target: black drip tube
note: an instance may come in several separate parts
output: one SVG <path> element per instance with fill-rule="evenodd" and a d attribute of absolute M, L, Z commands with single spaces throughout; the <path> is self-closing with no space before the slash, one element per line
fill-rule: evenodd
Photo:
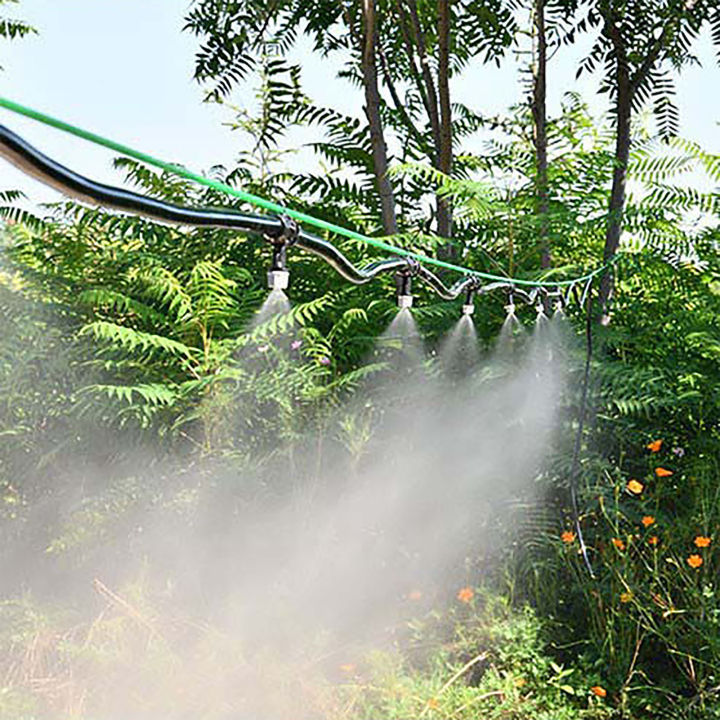
<path fill-rule="evenodd" d="M 120 188 L 96 182 L 77 173 L 42 153 L 4 125 L 0 125 L 0 155 L 28 175 L 52 187 L 67 196 L 84 203 L 144 217 L 166 224 L 231 229 L 263 235 L 274 247 L 274 264 L 283 261 L 286 246 L 293 245 L 319 256 L 333 267 L 343 278 L 357 285 L 365 284 L 381 274 L 391 272 L 407 272 L 409 268 L 443 299 L 452 300 L 477 286 L 478 279 L 469 275 L 448 288 L 436 274 L 406 257 L 389 258 L 360 268 L 355 265 L 331 243 L 307 232 L 296 225 L 290 239 L 288 217 L 252 214 L 213 208 L 192 208 L 168 203 Z M 510 282 L 497 282 L 477 289 L 481 293 L 499 287 L 509 286 Z"/>

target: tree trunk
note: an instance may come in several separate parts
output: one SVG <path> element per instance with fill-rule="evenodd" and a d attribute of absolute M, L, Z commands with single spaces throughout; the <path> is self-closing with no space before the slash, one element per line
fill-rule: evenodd
<path fill-rule="evenodd" d="M 451 24 L 450 9 L 450 0 L 438 0 L 438 91 L 440 110 L 440 129 L 439 136 L 438 169 L 447 176 L 451 174 L 453 153 L 452 144 L 452 121 L 449 84 L 450 66 L 449 60 L 450 52 L 450 28 Z M 437 204 L 438 232 L 439 236 L 448 238 L 452 237 L 452 209 L 448 200 L 438 197 Z M 451 243 L 441 247 L 441 256 L 446 259 L 454 260 L 457 256 L 457 249 Z"/>
<path fill-rule="evenodd" d="M 383 228 L 385 234 L 393 234 L 397 232 L 397 225 L 393 190 L 387 174 L 388 168 L 387 150 L 380 113 L 380 98 L 375 51 L 377 34 L 376 27 L 375 4 L 374 0 L 363 0 L 363 29 L 362 76 L 365 99 L 365 112 L 369 122 L 375 180 L 381 203 Z"/>
<path fill-rule="evenodd" d="M 426 51 L 425 37 L 420 20 L 416 0 L 410 0 L 409 5 L 413 38 L 417 49 L 422 75 L 425 85 L 425 94 L 428 100 L 427 109 L 437 156 L 433 157 L 433 164 L 437 167 L 440 142 L 440 120 L 438 108 L 438 99 L 429 61 Z"/>
<path fill-rule="evenodd" d="M 534 61 L 532 66 L 533 84 L 532 111 L 534 126 L 533 136 L 536 158 L 535 190 L 536 194 L 536 214 L 538 218 L 538 229 L 541 251 L 541 268 L 551 267 L 551 251 L 549 238 L 548 207 L 548 173 L 547 140 L 546 87 L 547 47 L 545 28 L 545 0 L 535 0 L 534 15 L 535 46 Z"/>
<path fill-rule="evenodd" d="M 609 209 L 609 213 L 603 257 L 605 262 L 610 262 L 618 251 L 623 224 L 623 213 L 625 208 L 627 172 L 631 140 L 631 123 L 632 89 L 627 66 L 618 60 L 617 75 L 616 138 L 615 161 Z M 613 292 L 613 274 L 607 271 L 602 277 L 599 295 L 601 314 L 601 324 L 609 324 L 609 313 Z"/>

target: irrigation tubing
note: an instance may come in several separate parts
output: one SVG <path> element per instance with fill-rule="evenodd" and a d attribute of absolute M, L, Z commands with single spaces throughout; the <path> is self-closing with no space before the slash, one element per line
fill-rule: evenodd
<path fill-rule="evenodd" d="M 265 235 L 274 244 L 284 243 L 304 249 L 321 257 L 347 280 L 355 284 L 365 284 L 382 273 L 397 271 L 420 277 L 439 295 L 446 299 L 454 299 L 477 283 L 474 277 L 464 278 L 451 287 L 446 286 L 440 278 L 418 263 L 411 263 L 409 258 L 397 257 L 373 263 L 364 268 L 358 268 L 331 243 L 303 230 L 288 216 L 269 216 L 249 214 L 226 210 L 191 208 L 164 202 L 120 188 L 99 183 L 85 177 L 64 166 L 40 152 L 15 133 L 0 124 L 0 155 L 30 176 L 82 202 L 144 217 L 164 223 L 188 226 L 233 229 Z M 492 289 L 488 284 L 483 290 Z"/>
<path fill-rule="evenodd" d="M 421 277 L 435 292 L 445 299 L 453 299 L 473 288 L 481 292 L 479 280 L 491 281 L 494 287 L 508 287 L 519 291 L 519 285 L 531 289 L 523 296 L 532 302 L 539 289 L 570 288 L 602 274 L 612 265 L 614 259 L 581 277 L 557 281 L 540 281 L 505 277 L 475 270 L 401 248 L 296 210 L 290 209 L 266 199 L 203 176 L 178 165 L 169 163 L 0 96 L 0 107 L 176 175 L 234 197 L 275 214 L 274 216 L 248 214 L 214 209 L 198 209 L 172 205 L 121 189 L 97 183 L 76 173 L 44 155 L 6 127 L 0 124 L 0 154 L 26 172 L 66 194 L 82 201 L 144 216 L 160 221 L 200 227 L 221 227 L 261 233 L 276 241 L 288 236 L 288 219 L 389 252 L 394 258 L 375 263 L 362 269 L 357 267 L 331 243 L 307 232 L 300 225 L 292 238 L 292 243 L 323 258 L 351 283 L 364 284 L 381 273 L 393 270 L 402 270 Z M 461 273 L 465 278 L 449 288 L 425 264 Z"/>
<path fill-rule="evenodd" d="M 596 577 L 590 561 L 581 525 L 580 518 L 577 486 L 580 466 L 580 454 L 587 410 L 590 376 L 593 349 L 592 282 L 591 278 L 583 294 L 586 299 L 586 322 L 585 333 L 586 343 L 585 362 L 579 411 L 578 416 L 578 426 L 575 438 L 569 478 L 570 492 L 574 523 L 584 563 L 592 580 Z"/>

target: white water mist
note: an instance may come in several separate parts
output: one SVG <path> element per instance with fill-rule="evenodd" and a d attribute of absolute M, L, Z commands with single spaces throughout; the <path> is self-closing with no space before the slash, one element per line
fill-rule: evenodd
<path fill-rule="evenodd" d="M 475 583 L 506 541 L 511 508 L 518 498 L 531 499 L 557 426 L 557 400 L 565 381 L 564 369 L 553 350 L 558 338 L 543 321 L 520 346 L 522 330 L 513 314 L 505 322 L 493 356 L 479 363 L 477 341 L 470 317 L 461 319 L 442 348 L 442 372 L 429 372 L 422 341 L 410 309 L 400 311 L 378 342 L 377 357 L 386 365 L 311 432 L 296 441 L 278 436 L 276 447 L 262 462 L 195 464 L 176 472 L 174 459 L 154 470 L 166 485 L 159 488 L 157 504 L 136 517 L 129 513 L 133 553 L 110 564 L 100 558 L 75 579 L 74 595 L 96 597 L 98 586 L 109 613 L 124 613 L 114 589 L 140 575 L 160 594 L 167 607 L 181 607 L 183 620 L 169 621 L 129 604 L 140 629 L 149 627 L 143 652 L 151 655 L 156 644 L 169 643 L 177 663 L 178 685 L 173 685 L 171 672 L 157 688 L 150 686 L 142 663 L 102 679 L 113 686 L 114 706 L 96 705 L 94 718 L 119 718 L 128 699 L 144 693 L 157 716 L 182 717 L 167 707 L 183 696 L 187 712 L 201 714 L 206 695 L 221 703 L 230 717 L 306 717 L 298 688 L 290 680 L 326 663 L 331 668 L 356 660 L 364 646 L 390 644 L 399 618 L 408 617 L 410 595 L 422 597 L 422 602 L 453 594 L 460 585 Z M 289 307 L 282 292 L 268 298 L 252 326 L 259 327 Z M 262 346 L 242 361 L 245 374 L 259 373 L 269 356 Z M 464 369 L 449 380 L 447 370 L 462 360 Z M 285 684 L 268 682 L 281 667 Z M 90 672 L 86 681 L 90 694 L 98 690 Z M 244 409 L 238 406 L 238 427 L 244 419 Z M 102 483 L 104 469 L 97 467 L 97 482 Z"/>

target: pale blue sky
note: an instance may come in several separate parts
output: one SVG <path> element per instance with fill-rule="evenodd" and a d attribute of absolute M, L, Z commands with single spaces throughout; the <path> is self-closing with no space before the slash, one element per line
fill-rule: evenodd
<path fill-rule="evenodd" d="M 202 103 L 203 92 L 192 79 L 196 38 L 181 31 L 188 0 L 22 0 L 16 12 L 37 27 L 41 35 L 0 46 L 0 94 L 151 154 L 201 171 L 219 162 L 230 166 L 244 139 L 222 125 L 233 118 L 229 109 Z M 720 93 L 718 89 L 720 76 L 709 40 L 704 37 L 697 52 L 704 66 L 687 69 L 680 80 L 681 133 L 720 155 Z M 103 181 L 119 183 L 122 179 L 110 166 L 113 154 L 0 109 L 0 120 L 50 155 L 81 172 Z M 486 114 L 499 113 L 522 98 L 517 64 L 512 60 L 499 69 L 474 63 L 453 85 L 454 97 Z M 362 99 L 357 90 L 333 77 L 338 64 L 313 56 L 305 46 L 296 51 L 296 59 L 302 62 L 305 89 L 315 100 L 353 114 L 361 113 Z M 588 77 L 576 83 L 574 76 L 582 48 L 564 49 L 553 58 L 549 94 L 550 111 L 557 110 L 562 93 L 571 89 L 580 90 L 598 112 L 605 108 L 604 99 L 595 95 L 596 80 Z M 26 178 L 7 164 L 0 164 L 0 188 L 22 187 L 34 202 L 56 199 L 57 194 Z M 313 162 L 309 153 L 301 153 L 291 160 L 299 170 Z M 296 146 L 313 138 L 305 131 L 293 134 L 289 139 Z M 232 98 L 237 105 L 252 101 L 249 87 Z"/>

